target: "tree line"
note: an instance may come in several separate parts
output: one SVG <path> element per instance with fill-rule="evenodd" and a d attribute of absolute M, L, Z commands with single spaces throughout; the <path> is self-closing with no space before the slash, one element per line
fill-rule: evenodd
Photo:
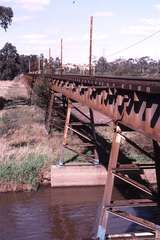
<path fill-rule="evenodd" d="M 34 55 L 22 55 L 18 54 L 16 47 L 14 46 L 10 43 L 6 43 L 2 49 L 0 51 L 0 80 L 11 80 L 16 76 L 21 73 L 36 72 L 53 73 L 62 66 L 61 65 L 60 60 L 57 56 L 55 59 L 51 58 L 49 60 L 45 58 L 44 57 L 42 53 L 40 56 Z"/>
<path fill-rule="evenodd" d="M 157 61 L 153 59 L 148 56 L 144 56 L 144 57 L 134 59 L 134 58 L 125 59 L 121 58 L 115 60 L 115 61 L 110 62 L 109 63 L 105 57 L 100 57 L 95 63 L 95 70 L 96 74 L 105 75 L 123 75 L 142 76 L 159 76 L 160 74 L 160 60 Z"/>
<path fill-rule="evenodd" d="M 36 59 L 36 55 L 28 56 L 23 55 L 19 55 L 15 46 L 14 46 L 10 43 L 6 43 L 4 47 L 0 50 L 0 80 L 11 80 L 17 75 L 21 73 L 27 73 L 29 70 L 28 61 L 29 63 L 29 57 L 35 59 Z"/>

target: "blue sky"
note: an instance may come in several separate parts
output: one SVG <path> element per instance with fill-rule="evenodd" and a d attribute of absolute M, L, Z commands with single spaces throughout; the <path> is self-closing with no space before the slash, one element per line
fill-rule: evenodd
<path fill-rule="evenodd" d="M 93 48 L 93 55 L 95 60 L 104 55 L 109 61 L 121 57 L 127 58 L 132 57 L 150 56 L 155 59 L 160 59 L 160 33 L 133 48 L 115 55 L 108 57 L 109 55 L 138 41 L 159 30 L 160 30 L 160 0 L 75 0 L 75 4 L 72 0 L 0 0 L 0 5 L 9 6 L 13 8 L 14 14 L 13 22 L 6 33 L 3 29 L 0 29 L 0 48 L 2 48 L 6 42 L 10 42 L 17 47 L 18 52 L 21 54 L 38 54 L 43 53 L 47 58 L 48 54 L 48 49 L 51 48 L 52 56 L 55 57 L 60 55 L 60 39 L 64 38 L 64 62 L 81 63 L 88 63 L 89 41 L 89 28 L 90 16 L 94 15 Z"/>

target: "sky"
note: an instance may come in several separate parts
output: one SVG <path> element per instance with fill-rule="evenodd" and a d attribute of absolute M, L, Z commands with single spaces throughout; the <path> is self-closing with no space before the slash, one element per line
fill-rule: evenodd
<path fill-rule="evenodd" d="M 0 0 L 0 6 L 8 6 L 12 8 L 14 13 L 13 22 L 6 32 L 0 28 L 0 48 L 2 48 L 6 42 L 10 42 L 16 47 L 19 54 L 43 54 L 48 57 L 49 48 L 51 48 L 51 54 L 53 58 L 60 56 L 60 41 L 63 37 L 64 59 L 64 63 L 74 63 L 79 64 L 88 63 L 89 55 L 89 32 L 90 16 L 93 16 L 93 61 L 102 56 L 106 57 L 108 61 L 112 61 L 118 58 L 138 58 L 144 56 L 149 56 L 156 60 L 160 58 L 160 33 L 155 34 L 153 37 L 125 51 L 121 51 L 114 55 L 114 53 L 148 37 L 151 34 L 160 30 L 160 0 L 74 0 Z"/>

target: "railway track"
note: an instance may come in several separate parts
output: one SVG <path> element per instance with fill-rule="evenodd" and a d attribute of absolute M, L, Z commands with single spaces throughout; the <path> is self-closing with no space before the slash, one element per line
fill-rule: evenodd
<path fill-rule="evenodd" d="M 69 83 L 82 84 L 86 86 L 92 86 L 106 88 L 104 87 L 123 89 L 135 91 L 145 92 L 152 93 L 160 93 L 160 78 L 137 77 L 131 77 L 113 76 L 94 76 L 74 75 L 51 75 L 47 74 L 43 76 L 47 79 L 52 80 L 52 79 L 57 80 L 69 82 Z M 37 74 L 36 73 L 36 77 L 42 76 Z"/>

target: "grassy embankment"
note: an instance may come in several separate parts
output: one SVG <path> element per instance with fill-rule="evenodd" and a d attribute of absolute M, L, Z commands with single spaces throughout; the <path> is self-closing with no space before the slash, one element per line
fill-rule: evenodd
<path fill-rule="evenodd" d="M 13 81 L 11 86 L 7 87 L 7 92 L 4 83 L 3 84 L 4 93 L 0 90 L 0 95 L 2 96 L 7 100 L 11 100 L 12 102 L 10 106 L 0 111 L 0 183 L 7 183 L 11 182 L 21 184 L 30 184 L 34 186 L 41 181 L 43 177 L 49 178 L 50 168 L 51 163 L 55 163 L 58 157 L 59 152 L 59 146 L 62 139 L 57 136 L 49 137 L 46 131 L 44 126 L 44 122 L 45 110 L 35 104 L 30 106 L 25 104 L 30 96 L 29 91 L 24 83 L 25 79 L 21 79 L 18 83 Z M 24 105 L 13 103 L 20 99 L 24 100 Z M 38 96 L 34 96 L 37 102 L 39 101 Z M 5 85 L 9 85 L 9 81 L 7 81 Z M 19 86 L 18 88 L 17 83 Z"/>

